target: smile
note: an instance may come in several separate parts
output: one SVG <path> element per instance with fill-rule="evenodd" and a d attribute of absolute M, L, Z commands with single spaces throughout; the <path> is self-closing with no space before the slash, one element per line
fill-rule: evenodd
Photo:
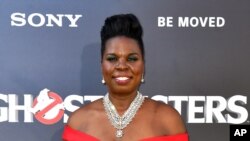
<path fill-rule="evenodd" d="M 120 76 L 121 77 L 116 77 L 114 78 L 115 82 L 119 85 L 125 85 L 129 83 L 131 79 L 132 78 L 128 77 Z"/>
<path fill-rule="evenodd" d="M 124 81 L 130 79 L 127 77 L 118 77 L 114 79 L 116 79 L 122 81 Z"/>

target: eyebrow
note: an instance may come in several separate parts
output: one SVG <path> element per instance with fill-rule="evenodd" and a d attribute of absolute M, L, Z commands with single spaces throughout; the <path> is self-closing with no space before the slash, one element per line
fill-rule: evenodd
<path fill-rule="evenodd" d="M 134 52 L 135 53 L 131 53 L 127 54 L 130 56 L 131 55 L 140 55 L 138 53 Z M 105 55 L 117 55 L 114 53 L 108 53 Z"/>
<path fill-rule="evenodd" d="M 140 55 L 137 53 L 131 53 L 128 55 Z"/>

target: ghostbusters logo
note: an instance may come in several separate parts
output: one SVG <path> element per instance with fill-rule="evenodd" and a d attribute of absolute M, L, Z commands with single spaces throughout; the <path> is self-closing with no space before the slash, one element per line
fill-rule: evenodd
<path fill-rule="evenodd" d="M 30 110 L 35 116 L 35 118 L 39 121 L 44 124 L 53 124 L 58 122 L 62 117 L 64 113 L 64 108 L 63 101 L 59 95 L 55 93 L 48 90 L 49 89 L 45 89 L 41 91 L 38 96 L 34 99 L 33 106 Z"/>
<path fill-rule="evenodd" d="M 23 112 L 23 122 L 28 123 L 34 123 L 34 117 L 38 121 L 43 124 L 50 125 L 58 123 L 61 119 L 64 124 L 68 121 L 69 115 L 71 113 L 78 109 L 88 101 L 91 102 L 95 100 L 99 99 L 103 97 L 102 95 L 83 95 L 71 94 L 62 99 L 60 95 L 54 92 L 47 89 L 42 89 L 38 95 L 34 100 L 33 94 L 24 94 L 23 96 L 19 94 L 0 94 L 0 123 L 3 122 L 17 123 L 20 122 L 19 116 L 20 118 L 19 112 Z M 247 103 L 248 103 L 246 95 L 232 95 L 226 98 L 222 96 L 175 96 L 155 95 L 150 98 L 155 100 L 170 104 L 180 113 L 187 123 L 225 123 L 236 124 L 249 123 Z M 18 97 L 23 97 L 23 102 L 19 103 Z M 186 113 L 182 112 L 184 106 Z M 199 103 L 200 105 L 196 104 Z"/>

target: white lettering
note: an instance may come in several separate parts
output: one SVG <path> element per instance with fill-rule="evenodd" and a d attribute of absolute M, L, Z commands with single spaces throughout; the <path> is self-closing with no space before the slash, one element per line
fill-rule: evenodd
<path fill-rule="evenodd" d="M 79 20 L 79 18 L 83 16 L 81 15 L 75 15 L 75 18 L 73 18 L 73 15 L 69 15 L 67 14 L 64 16 L 68 18 L 68 20 L 72 23 L 68 26 L 71 27 L 77 27 L 79 26 L 75 23 Z"/>
<path fill-rule="evenodd" d="M 222 112 L 226 109 L 227 105 L 227 103 L 225 99 L 223 97 L 219 96 L 208 96 L 206 102 L 207 100 L 205 107 L 205 111 L 206 123 L 213 123 L 213 117 L 217 122 L 222 123 L 226 123 L 226 119 L 223 117 Z"/>
<path fill-rule="evenodd" d="M 234 135 L 235 136 L 241 136 L 239 129 L 236 129 Z"/>
<path fill-rule="evenodd" d="M 243 134 L 240 135 L 245 136 L 243 135 L 247 133 L 247 130 L 245 129 L 241 129 L 241 133 Z"/>
<path fill-rule="evenodd" d="M 241 106 L 236 105 L 236 102 L 238 102 L 243 105 L 247 104 L 247 98 L 246 96 L 238 95 L 234 95 L 236 96 L 232 96 L 228 101 L 227 106 L 227 110 L 230 112 L 237 114 L 237 118 L 232 117 L 230 114 L 226 114 L 227 121 L 230 123 L 239 124 L 245 122 L 248 118 L 248 113 L 247 109 Z"/>
<path fill-rule="evenodd" d="M 158 27 L 164 27 L 165 25 L 165 18 L 163 17 L 158 17 Z"/>
<path fill-rule="evenodd" d="M 158 27 L 164 27 L 165 26 L 169 27 L 173 27 L 173 17 L 165 17 L 167 18 L 163 17 L 158 17 Z"/>
<path fill-rule="evenodd" d="M 209 27 L 216 27 L 215 21 L 215 17 L 210 17 L 209 20 Z"/>
<path fill-rule="evenodd" d="M 33 13 L 29 15 L 27 15 L 24 13 L 12 13 L 11 16 L 11 26 L 22 26 L 29 25 L 33 27 L 43 27 L 41 26 L 52 27 L 56 26 L 58 27 L 62 27 L 65 20 L 68 20 L 69 22 L 68 27 L 78 27 L 78 25 L 77 23 L 82 16 L 82 15 L 63 14 L 55 14 L 57 15 L 50 14 L 46 14 L 44 15 L 40 13 Z"/>
<path fill-rule="evenodd" d="M 222 17 L 178 17 L 178 27 L 196 27 L 200 26 L 201 27 L 223 27 L 225 24 L 225 19 Z"/>
<path fill-rule="evenodd" d="M 188 17 L 184 17 L 183 19 L 183 17 L 179 17 L 178 20 L 178 27 L 189 27 L 189 18 Z"/>
<path fill-rule="evenodd" d="M 190 20 L 190 25 L 193 27 L 197 27 L 199 24 L 199 19 L 196 17 L 191 17 Z"/>
<path fill-rule="evenodd" d="M 33 99 L 32 95 L 24 95 L 24 105 L 18 105 L 18 96 L 14 94 L 9 94 L 8 98 L 9 102 L 9 122 L 18 122 L 18 111 L 24 111 L 24 122 L 33 122 L 33 115 L 30 111 L 29 109 L 32 105 L 33 101 Z"/>
<path fill-rule="evenodd" d="M 234 135 L 235 136 L 245 136 L 243 135 L 247 133 L 247 131 L 248 130 L 244 129 L 239 130 L 241 129 L 236 129 Z"/>
<path fill-rule="evenodd" d="M 86 95 L 85 97 L 84 95 L 84 101 L 88 101 L 92 102 L 103 97 L 104 96 L 90 96 Z"/>
<path fill-rule="evenodd" d="M 65 110 L 70 111 L 68 112 L 73 112 L 79 108 L 78 106 L 73 105 L 73 103 L 71 102 L 76 101 L 80 103 L 80 104 L 84 104 L 84 100 L 82 96 L 76 95 L 71 95 L 67 97 L 66 97 L 64 101 Z M 66 123 L 68 120 L 68 115 L 64 114 L 64 122 Z"/>
<path fill-rule="evenodd" d="M 0 122 L 3 122 L 8 120 L 8 113 L 7 115 L 8 111 L 8 108 L 6 107 L 0 107 Z M 6 104 L 8 101 L 8 96 L 6 95 L 0 94 L 0 100 L 3 100 Z"/>
<path fill-rule="evenodd" d="M 196 106 L 196 103 L 199 102 L 205 102 L 205 96 L 189 96 L 188 107 L 188 113 L 187 117 L 188 115 L 187 121 L 188 119 L 188 123 L 204 123 L 205 121 L 205 117 L 200 118 L 196 118 L 195 115 L 197 113 L 203 113 L 204 111 L 204 107 L 200 106 L 201 107 Z"/>
<path fill-rule="evenodd" d="M 45 18 L 42 14 L 38 13 L 35 13 L 31 14 L 28 18 L 28 22 L 31 26 L 35 27 L 39 27 L 43 26 L 45 22 Z M 34 21 L 34 17 L 38 17 L 36 18 L 40 21 L 38 23 L 34 23 L 33 19 Z"/>
<path fill-rule="evenodd" d="M 221 123 L 240 124 L 245 122 L 248 118 L 248 112 L 246 108 L 247 100 L 247 96 L 240 95 L 236 95 L 231 97 L 227 100 L 221 96 L 174 96 L 154 95 L 152 99 L 168 103 L 174 107 L 182 116 L 187 118 L 187 123 Z M 24 98 L 23 102 L 19 101 L 24 104 L 18 104 L 18 95 L 14 94 L 7 94 L 9 95 L 0 94 L 0 105 L 1 103 L 0 112 L 0 122 L 19 122 L 19 118 L 18 113 L 23 110 L 24 114 L 24 122 L 33 122 L 34 112 L 33 114 L 31 109 L 37 109 L 32 106 L 34 100 L 31 94 L 24 94 L 23 97 Z M 66 123 L 68 119 L 67 112 L 73 112 L 79 108 L 83 104 L 88 101 L 91 102 L 98 99 L 104 97 L 102 96 L 88 95 L 82 96 L 74 94 L 75 95 L 70 95 L 65 98 L 62 106 L 65 107 L 62 109 L 65 109 L 63 117 L 63 122 Z M 182 110 L 183 107 L 188 107 L 184 113 L 188 115 L 183 115 Z M 235 116 L 231 116 L 232 113 Z M 58 106 L 59 104 L 55 105 Z"/>
<path fill-rule="evenodd" d="M 64 15 L 62 14 L 57 14 L 56 16 L 51 14 L 46 14 L 46 15 L 48 18 L 48 24 L 47 22 L 46 26 L 51 27 L 55 26 L 54 25 L 53 23 L 52 25 L 52 20 L 57 26 L 62 27 L 62 20 Z"/>
<path fill-rule="evenodd" d="M 12 18 L 11 22 L 11 26 L 24 26 L 26 24 L 26 20 L 23 18 L 25 18 L 25 14 L 23 13 L 14 13 L 12 14 L 11 15 L 11 20 Z"/>
<path fill-rule="evenodd" d="M 203 21 L 202 17 L 199 17 L 200 21 L 201 27 L 205 27 L 208 19 L 208 17 L 205 17 Z"/>
<path fill-rule="evenodd" d="M 225 19 L 222 17 L 217 17 L 217 22 L 216 20 L 217 24 L 217 27 L 223 27 L 225 24 Z"/>

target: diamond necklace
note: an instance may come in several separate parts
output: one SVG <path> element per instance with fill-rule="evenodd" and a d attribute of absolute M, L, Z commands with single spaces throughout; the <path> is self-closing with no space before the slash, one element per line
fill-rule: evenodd
<path fill-rule="evenodd" d="M 122 137 L 124 133 L 123 134 L 123 129 L 130 123 L 137 112 L 138 110 L 141 106 L 144 100 L 144 97 L 141 93 L 137 92 L 137 95 L 132 102 L 129 107 L 122 116 L 119 115 L 115 107 L 112 103 L 109 98 L 109 94 L 108 93 L 104 96 L 103 101 L 104 106 L 106 114 L 107 114 L 108 118 L 113 126 L 117 129 L 116 133 L 116 137 L 119 138 L 121 138 Z"/>

